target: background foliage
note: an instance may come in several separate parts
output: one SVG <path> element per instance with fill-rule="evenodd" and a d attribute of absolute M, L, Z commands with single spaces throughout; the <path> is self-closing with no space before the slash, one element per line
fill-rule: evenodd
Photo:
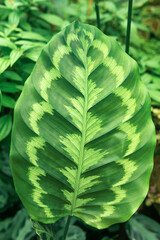
<path fill-rule="evenodd" d="M 41 237 L 41 229 L 46 227 L 42 225 L 36 226 L 31 222 L 18 197 L 15 192 L 9 165 L 10 132 L 11 132 L 13 116 L 13 109 L 23 87 L 25 81 L 30 74 L 39 55 L 43 47 L 50 39 L 53 35 L 61 30 L 69 23 L 77 19 L 84 23 L 96 25 L 96 15 L 94 7 L 94 2 L 91 0 L 49 0 L 0 0 L 0 104 L 1 108 L 0 119 L 0 240 L 30 240 L 39 238 L 32 227 L 33 224 L 37 232 Z M 160 167 L 160 14 L 160 5 L 159 0 L 134 0 L 133 18 L 132 25 L 130 54 L 138 63 L 141 76 L 149 91 L 152 101 L 152 115 L 156 126 L 157 138 L 157 146 L 155 152 L 155 164 L 150 183 L 150 189 L 147 197 L 138 211 L 126 224 L 117 224 L 105 230 L 97 230 L 89 227 L 77 218 L 73 217 L 67 240 L 86 239 L 106 240 L 110 239 L 145 239 L 153 240 L 160 239 L 160 227 L 159 223 L 160 205 L 160 177 L 159 173 Z M 111 36 L 119 42 L 124 50 L 125 47 L 125 41 L 127 18 L 127 1 L 121 0 L 108 1 L 102 0 L 99 1 L 101 24 L 101 30 L 106 34 Z M 57 240 L 61 240 L 66 219 L 65 218 L 55 224 L 54 229 Z M 48 226 L 48 228 L 53 228 L 53 226 Z"/>

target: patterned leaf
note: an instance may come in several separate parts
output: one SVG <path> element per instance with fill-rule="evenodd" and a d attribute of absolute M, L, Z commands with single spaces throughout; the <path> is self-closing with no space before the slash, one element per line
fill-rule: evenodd
<path fill-rule="evenodd" d="M 14 119 L 14 125 L 12 135 L 11 158 L 11 167 L 17 192 L 31 217 L 37 221 L 45 223 L 52 223 L 67 215 L 73 215 L 80 218 L 90 225 L 99 228 L 105 228 L 115 223 L 125 221 L 137 210 L 147 193 L 150 176 L 153 164 L 153 152 L 155 145 L 155 130 L 151 119 L 150 106 L 150 99 L 146 89 L 140 79 L 136 62 L 125 53 L 121 49 L 117 43 L 105 35 L 95 27 L 74 22 L 68 26 L 61 32 L 55 35 L 43 50 L 32 73 L 26 83 L 22 93 L 16 105 Z"/>

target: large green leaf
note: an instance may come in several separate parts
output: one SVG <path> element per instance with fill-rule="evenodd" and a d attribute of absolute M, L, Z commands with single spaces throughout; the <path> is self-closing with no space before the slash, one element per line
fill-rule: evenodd
<path fill-rule="evenodd" d="M 42 52 L 32 73 L 26 82 L 22 93 L 15 107 L 14 121 L 11 150 L 11 166 L 16 190 L 29 214 L 34 220 L 45 223 L 52 223 L 64 216 L 69 215 L 77 216 L 90 225 L 99 228 L 105 228 L 114 223 L 126 221 L 137 209 L 147 194 L 150 176 L 153 164 L 153 152 L 155 145 L 155 130 L 151 119 L 150 106 L 150 99 L 147 91 L 140 79 L 136 62 L 125 53 L 121 49 L 117 43 L 105 35 L 95 27 L 75 22 L 66 27 L 63 31 L 54 36 Z"/>

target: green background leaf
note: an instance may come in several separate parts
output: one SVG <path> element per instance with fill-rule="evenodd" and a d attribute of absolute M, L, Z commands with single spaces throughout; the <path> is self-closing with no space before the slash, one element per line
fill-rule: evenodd
<path fill-rule="evenodd" d="M 12 119 L 11 115 L 7 114 L 8 115 L 5 115 L 1 117 L 0 118 L 0 141 L 1 141 L 6 137 L 7 137 L 11 130 L 12 126 Z"/>

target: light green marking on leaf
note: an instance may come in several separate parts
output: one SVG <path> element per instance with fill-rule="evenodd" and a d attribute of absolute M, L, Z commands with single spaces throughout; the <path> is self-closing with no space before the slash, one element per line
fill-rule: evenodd
<path fill-rule="evenodd" d="M 126 156 L 134 152 L 139 144 L 140 142 L 140 133 L 135 132 L 137 131 L 137 126 L 133 126 L 135 125 L 128 123 L 130 122 L 126 122 L 122 124 L 119 128 L 119 129 L 127 134 L 128 141 L 130 141 L 130 145 L 129 143 L 128 148 L 124 156 Z"/>
<path fill-rule="evenodd" d="M 98 215 L 100 216 L 92 216 L 94 217 L 89 219 L 89 223 L 96 223 L 97 228 L 98 227 L 101 226 L 101 221 L 102 223 L 103 219 L 108 217 L 112 215 L 114 212 L 116 208 L 113 206 L 107 205 L 109 204 L 105 204 L 102 206 L 102 210 L 101 208 L 102 213 L 100 214 Z"/>
<path fill-rule="evenodd" d="M 40 92 L 42 97 L 48 102 L 48 98 L 47 89 L 51 88 L 51 84 L 53 80 L 58 80 L 56 79 L 61 77 L 61 76 L 58 70 L 57 72 L 57 69 L 53 68 L 49 71 L 45 71 L 44 74 L 44 76 L 41 81 L 40 83 L 40 87 L 41 91 Z"/>
<path fill-rule="evenodd" d="M 125 72 L 122 66 L 118 65 L 118 64 L 114 58 L 112 57 L 106 57 L 103 63 L 104 65 L 104 66 L 108 67 L 112 74 L 115 75 L 115 79 L 116 87 L 117 87 L 122 83 L 125 77 Z M 120 88 L 116 89 L 118 90 Z"/>
<path fill-rule="evenodd" d="M 66 40 L 68 45 L 71 47 L 71 42 L 74 41 L 79 42 L 77 43 L 81 44 L 79 40 L 77 35 L 74 33 L 69 33 L 67 36 L 67 40 Z M 82 47 L 77 46 L 75 50 L 79 57 L 82 61 L 84 63 L 85 62 L 85 58 L 84 51 Z"/>
<path fill-rule="evenodd" d="M 70 46 L 71 41 L 78 41 L 79 42 L 78 36 L 74 33 L 72 33 L 72 32 L 67 35 L 67 40 L 66 40 L 68 45 Z"/>
<path fill-rule="evenodd" d="M 103 90 L 103 88 L 97 88 L 95 83 L 90 79 L 88 82 L 88 110 L 92 107 L 100 95 L 100 94 Z"/>
<path fill-rule="evenodd" d="M 79 155 L 80 150 L 79 148 L 81 141 L 81 136 L 76 134 L 68 134 L 64 137 L 60 137 L 60 142 L 64 145 L 64 149 L 70 156 L 74 162 L 78 165 Z M 63 171 L 63 170 L 64 169 L 60 170 Z"/>
<path fill-rule="evenodd" d="M 107 155 L 108 151 L 106 149 L 106 151 L 99 149 L 96 150 L 91 148 L 87 149 L 85 147 L 84 154 L 84 160 L 82 168 L 82 173 L 83 173 L 87 170 L 92 166 L 94 165 L 94 166 L 103 159 L 104 156 Z"/>
<path fill-rule="evenodd" d="M 92 140 L 97 133 L 101 130 L 101 123 L 102 123 L 100 119 L 97 118 L 99 117 L 97 117 L 89 112 L 88 111 L 87 118 L 87 123 L 86 138 L 86 143 Z M 94 132 L 93 130 L 94 127 Z"/>
<path fill-rule="evenodd" d="M 107 45 L 105 45 L 107 44 L 99 40 L 94 40 L 91 45 L 90 47 L 94 47 L 92 48 L 97 49 L 103 54 L 103 59 L 101 60 L 104 60 L 107 56 L 109 52 L 109 49 Z M 88 71 L 88 75 L 90 75 L 93 70 L 100 64 L 98 56 L 97 59 L 93 60 L 91 56 L 89 56 L 87 57 Z"/>
<path fill-rule="evenodd" d="M 45 142 L 45 140 L 43 138 L 39 137 L 32 137 L 30 141 L 27 142 L 26 152 L 28 156 L 30 161 L 33 165 L 38 166 L 37 161 L 38 161 L 37 150 L 40 149 L 44 150 Z"/>
<path fill-rule="evenodd" d="M 108 55 L 109 51 L 109 49 L 107 45 L 105 44 L 107 43 L 102 42 L 104 41 L 98 40 L 97 39 L 93 41 L 91 45 L 92 46 L 95 48 L 96 48 L 102 52 L 104 56 L 104 58 Z"/>
<path fill-rule="evenodd" d="M 48 103 L 44 101 L 39 102 L 41 103 L 34 103 L 32 107 L 32 111 L 30 113 L 29 121 L 32 128 L 35 133 L 39 134 L 39 132 L 38 121 L 42 118 L 45 113 L 49 113 L 49 114 L 53 115 L 53 110 L 52 106 Z"/>
<path fill-rule="evenodd" d="M 40 184 L 39 181 L 41 177 L 42 176 L 46 176 L 46 175 L 45 171 L 37 167 L 32 167 L 34 166 L 30 167 L 29 166 L 28 172 L 28 176 L 30 181 L 33 185 L 36 188 L 33 188 L 33 192 L 31 193 L 33 198 L 33 201 L 40 207 L 42 207 L 46 215 L 46 217 L 54 217 L 52 213 L 50 208 L 45 204 L 42 202 L 41 197 L 42 199 L 42 194 L 44 194 L 48 195 L 48 193 L 42 189 Z"/>
<path fill-rule="evenodd" d="M 77 97 L 77 99 L 74 99 L 74 98 L 69 101 L 72 103 L 73 107 L 71 106 L 65 106 L 65 107 L 68 111 L 71 117 L 72 117 L 73 123 L 77 126 L 80 131 L 82 130 L 83 115 L 84 99 L 83 97 Z"/>
<path fill-rule="evenodd" d="M 61 45 L 57 45 L 57 49 L 54 54 L 53 57 L 53 63 L 55 67 L 59 70 L 60 70 L 59 68 L 59 64 L 61 60 L 64 56 L 65 55 L 69 55 L 71 52 L 71 48 L 68 46 Z"/>
<path fill-rule="evenodd" d="M 85 29 L 83 29 L 84 35 L 85 36 L 86 35 L 90 40 L 91 43 L 94 39 L 94 34 L 93 36 L 92 32 L 88 31 Z"/>
<path fill-rule="evenodd" d="M 74 190 L 75 183 L 76 173 L 76 169 L 71 169 L 67 167 L 63 168 L 65 169 L 60 169 L 60 172 L 66 177 L 72 188 Z"/>
<path fill-rule="evenodd" d="M 85 90 L 84 85 L 85 85 L 84 83 L 85 77 L 84 79 L 85 73 L 85 69 L 81 67 L 77 66 L 72 70 L 71 75 L 73 79 L 74 83 L 83 95 L 85 94 Z"/>
<path fill-rule="evenodd" d="M 135 162 L 129 159 L 123 159 L 116 162 L 116 163 L 122 166 L 124 170 L 124 175 L 120 181 L 113 185 L 113 187 L 119 186 L 124 184 L 128 182 L 128 181 L 136 170 L 137 170 L 138 167 Z"/>
<path fill-rule="evenodd" d="M 89 31 L 88 31 L 85 29 L 80 29 L 80 27 L 78 32 L 80 33 L 79 36 L 80 39 L 83 46 L 84 52 L 87 52 L 89 47 L 91 43 L 94 39 L 94 35 Z"/>
<path fill-rule="evenodd" d="M 88 190 L 95 185 L 101 182 L 98 180 L 99 176 L 94 175 L 96 176 L 91 176 L 87 177 L 83 178 L 85 177 L 81 177 L 79 185 L 79 190 L 78 195 L 80 195 L 86 192 L 86 190 Z"/>
<path fill-rule="evenodd" d="M 118 203 L 122 201 L 126 196 L 126 190 L 123 189 L 119 186 L 115 186 L 117 187 L 113 187 L 110 189 L 114 192 L 115 196 L 115 199 L 114 200 L 107 203 L 109 205 L 113 205 Z"/>
<path fill-rule="evenodd" d="M 73 211 L 73 213 L 78 211 L 79 208 L 94 200 L 96 198 L 87 198 L 85 199 L 81 198 L 77 198 L 76 201 L 75 207 Z"/>
<path fill-rule="evenodd" d="M 124 122 L 129 119 L 131 118 L 135 111 L 136 107 L 136 99 L 134 98 L 132 98 L 132 91 L 122 86 L 120 86 L 120 87 L 116 89 L 114 93 L 115 93 L 115 95 L 120 97 L 122 100 L 122 105 L 126 106 L 127 107 L 127 111 L 124 115 L 124 117 L 123 122 Z"/>
<path fill-rule="evenodd" d="M 106 153 L 100 149 L 88 149 L 84 147 L 83 153 L 81 147 L 82 136 L 77 134 L 68 134 L 65 136 L 60 138 L 61 143 L 64 145 L 64 149 L 69 155 L 72 159 L 78 166 L 79 160 L 80 157 L 84 158 L 82 160 L 81 173 L 85 172 L 89 168 L 97 163 L 102 160 L 102 159 Z M 72 213 L 76 211 L 77 208 L 82 206 L 93 200 L 93 198 L 89 198 L 83 199 L 79 196 L 100 182 L 99 176 L 95 176 L 83 177 L 81 176 L 79 180 L 76 199 Z M 69 101 L 73 104 L 70 106 L 65 106 L 69 113 L 72 118 L 73 122 L 78 126 L 80 131 L 83 132 L 84 124 L 84 109 L 85 101 L 83 97 L 79 97 L 76 99 L 72 99 Z M 91 140 L 96 133 L 101 129 L 101 121 L 95 116 L 88 112 L 86 114 L 86 127 L 84 143 Z M 97 88 L 95 84 L 90 80 L 88 83 L 88 90 L 87 101 L 86 110 L 88 111 L 88 108 L 92 106 L 95 101 L 102 90 Z M 60 170 L 63 175 L 66 176 L 67 180 L 70 184 L 73 189 L 77 188 L 75 179 L 76 179 L 78 172 L 78 168 L 71 169 L 66 168 Z M 75 193 L 63 189 L 63 193 L 72 206 Z M 94 131 L 90 131 L 93 129 L 93 125 L 95 126 Z M 91 162 L 91 155 L 93 155 Z M 66 207 L 68 208 L 68 204 Z"/>

